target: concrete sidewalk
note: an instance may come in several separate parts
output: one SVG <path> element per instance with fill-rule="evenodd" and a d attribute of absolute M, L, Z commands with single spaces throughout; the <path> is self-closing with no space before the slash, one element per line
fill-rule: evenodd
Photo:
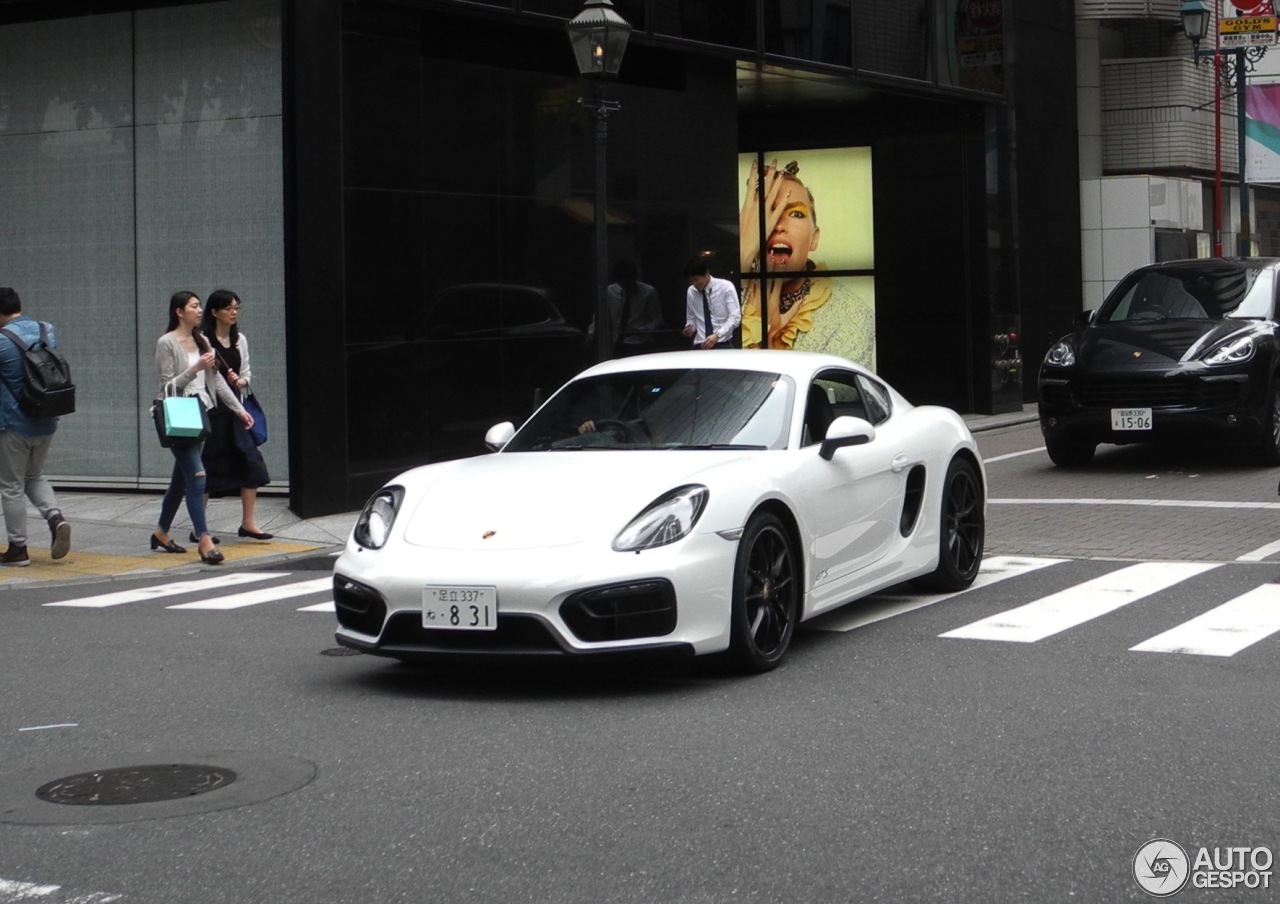
<path fill-rule="evenodd" d="M 271 566 L 299 558 L 336 552 L 344 545 L 359 511 L 302 520 L 288 509 L 286 497 L 260 496 L 256 506 L 257 526 L 275 536 L 270 542 L 241 539 L 236 535 L 240 520 L 239 497 L 211 500 L 207 517 L 211 530 L 220 540 L 226 563 L 217 567 L 202 564 L 194 543 L 187 542 L 191 524 L 182 508 L 170 536 L 189 551 L 182 555 L 149 550 L 149 537 L 154 529 L 161 501 L 159 492 L 87 492 L 58 490 L 59 503 L 72 527 L 72 551 L 56 563 L 50 559 L 47 529 L 36 511 L 29 510 L 29 567 L 0 567 L 0 592 L 6 587 L 138 577 L 161 572 L 209 571 L 236 565 Z M 965 415 L 965 419 L 974 433 L 1036 421 L 1036 406 L 1027 404 L 1022 410 L 998 415 Z"/>

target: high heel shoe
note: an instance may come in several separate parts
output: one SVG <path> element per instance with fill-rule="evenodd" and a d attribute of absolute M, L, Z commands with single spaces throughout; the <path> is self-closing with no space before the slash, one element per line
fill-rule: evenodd
<path fill-rule="evenodd" d="M 199 540 L 193 530 L 189 536 L 190 542 L 198 544 Z M 220 538 L 216 536 L 211 536 L 211 539 L 214 544 L 220 544 Z"/>
<path fill-rule="evenodd" d="M 273 539 L 273 534 L 264 532 L 254 532 L 242 526 L 238 528 L 238 536 L 242 538 L 251 538 L 256 540 L 265 541 Z"/>
<path fill-rule="evenodd" d="M 200 559 L 206 564 L 214 565 L 223 563 L 225 558 L 221 551 L 215 548 L 206 553 L 200 550 Z"/>
<path fill-rule="evenodd" d="M 163 550 L 168 553 L 186 553 L 186 548 L 179 545 L 171 539 L 166 542 L 162 541 L 153 533 L 150 537 L 150 547 L 152 551 Z"/>

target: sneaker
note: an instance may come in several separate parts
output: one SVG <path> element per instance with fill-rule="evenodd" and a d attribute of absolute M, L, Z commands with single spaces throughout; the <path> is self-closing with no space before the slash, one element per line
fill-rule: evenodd
<path fill-rule="evenodd" d="M 71 526 L 60 514 L 56 514 L 48 521 L 52 538 L 51 553 L 51 558 L 57 560 L 65 557 L 70 550 L 71 544 Z"/>
<path fill-rule="evenodd" d="M 5 552 L 0 558 L 0 566 L 21 567 L 30 565 L 30 559 L 26 545 L 18 546 L 10 544 Z"/>

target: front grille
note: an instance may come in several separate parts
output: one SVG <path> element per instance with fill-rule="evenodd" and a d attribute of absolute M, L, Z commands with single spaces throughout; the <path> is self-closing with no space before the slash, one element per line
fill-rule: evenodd
<path fill-rule="evenodd" d="M 1149 381 L 1136 380 L 1116 381 L 1074 381 L 1070 383 L 1047 383 L 1041 386 L 1041 399 L 1045 404 L 1058 407 L 1107 408 L 1144 408 L 1161 409 L 1184 408 L 1226 408 L 1239 406 L 1245 402 L 1247 382 L 1243 380 L 1211 380 L 1189 379 Z"/>
<path fill-rule="evenodd" d="M 563 652 L 547 627 L 538 619 L 532 616 L 499 614 L 496 629 L 491 631 L 472 631 L 429 629 L 422 627 L 421 612 L 397 612 L 388 621 L 378 648 L 425 652 L 559 654 Z"/>
<path fill-rule="evenodd" d="M 669 581 L 654 579 L 596 588 L 573 594 L 561 605 L 560 615 L 578 638 L 585 642 L 600 642 L 664 636 L 675 630 L 677 619 L 675 592 Z"/>
<path fill-rule="evenodd" d="M 335 573 L 334 580 L 334 598 L 335 610 L 339 624 L 344 627 L 363 634 L 374 636 L 378 634 L 386 617 L 387 609 L 385 601 L 379 592 Z"/>
<path fill-rule="evenodd" d="M 1158 408 L 1187 407 L 1195 402 L 1195 385 L 1190 381 L 1139 382 L 1125 381 L 1074 384 L 1073 396 L 1077 404 L 1086 407 L 1145 407 Z"/>

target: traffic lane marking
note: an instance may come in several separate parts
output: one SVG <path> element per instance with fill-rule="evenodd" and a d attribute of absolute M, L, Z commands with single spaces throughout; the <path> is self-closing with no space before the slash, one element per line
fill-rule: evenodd
<path fill-rule="evenodd" d="M 1034 448 L 995 456 L 987 457 L 984 456 L 983 460 L 984 464 L 989 464 L 1020 457 L 1034 453 L 1047 451 L 1046 446 L 1040 446 Z"/>
<path fill-rule="evenodd" d="M 1148 562 L 1127 567 L 940 635 L 945 638 L 988 640 L 1023 643 L 1032 643 L 1062 632 L 1108 613 L 1202 573 L 1222 566 L 1216 563 Z"/>
<path fill-rule="evenodd" d="M 1256 588 L 1217 607 L 1131 648 L 1135 651 L 1167 652 L 1228 657 L 1280 630 L 1280 585 L 1268 584 Z"/>
<path fill-rule="evenodd" d="M 121 895 L 102 892 L 74 893 L 69 895 L 57 894 L 63 890 L 61 886 L 19 881 L 0 878 L 0 904 L 27 902 L 37 900 L 53 904 L 107 904 L 124 900 Z"/>
<path fill-rule="evenodd" d="M 1249 501 L 1235 502 L 1212 500 L 1184 500 L 1156 499 L 1148 500 L 1093 498 L 1057 498 L 1042 497 L 1038 498 L 990 498 L 987 503 L 996 505 L 1104 505 L 1146 507 L 1171 507 L 1194 508 L 1280 510 L 1280 502 L 1261 502 Z"/>
<path fill-rule="evenodd" d="M 333 584 L 333 576 L 327 575 L 322 578 L 259 589 L 230 595 L 169 606 L 165 608 L 177 610 L 228 610 L 332 590 Z"/>
<path fill-rule="evenodd" d="M 814 617 L 802 625 L 806 628 L 828 631 L 845 632 L 892 617 L 916 610 L 973 590 L 992 585 L 1008 578 L 1034 571 L 1047 566 L 1068 561 L 1064 559 L 1024 556 L 996 556 L 983 560 L 979 574 L 972 584 L 964 590 L 949 593 L 922 595 L 881 592 Z"/>
<path fill-rule="evenodd" d="M 101 608 L 195 592 L 239 584 L 289 576 L 290 572 L 235 572 L 218 577 L 148 586 L 136 589 L 42 604 L 48 607 Z"/>

